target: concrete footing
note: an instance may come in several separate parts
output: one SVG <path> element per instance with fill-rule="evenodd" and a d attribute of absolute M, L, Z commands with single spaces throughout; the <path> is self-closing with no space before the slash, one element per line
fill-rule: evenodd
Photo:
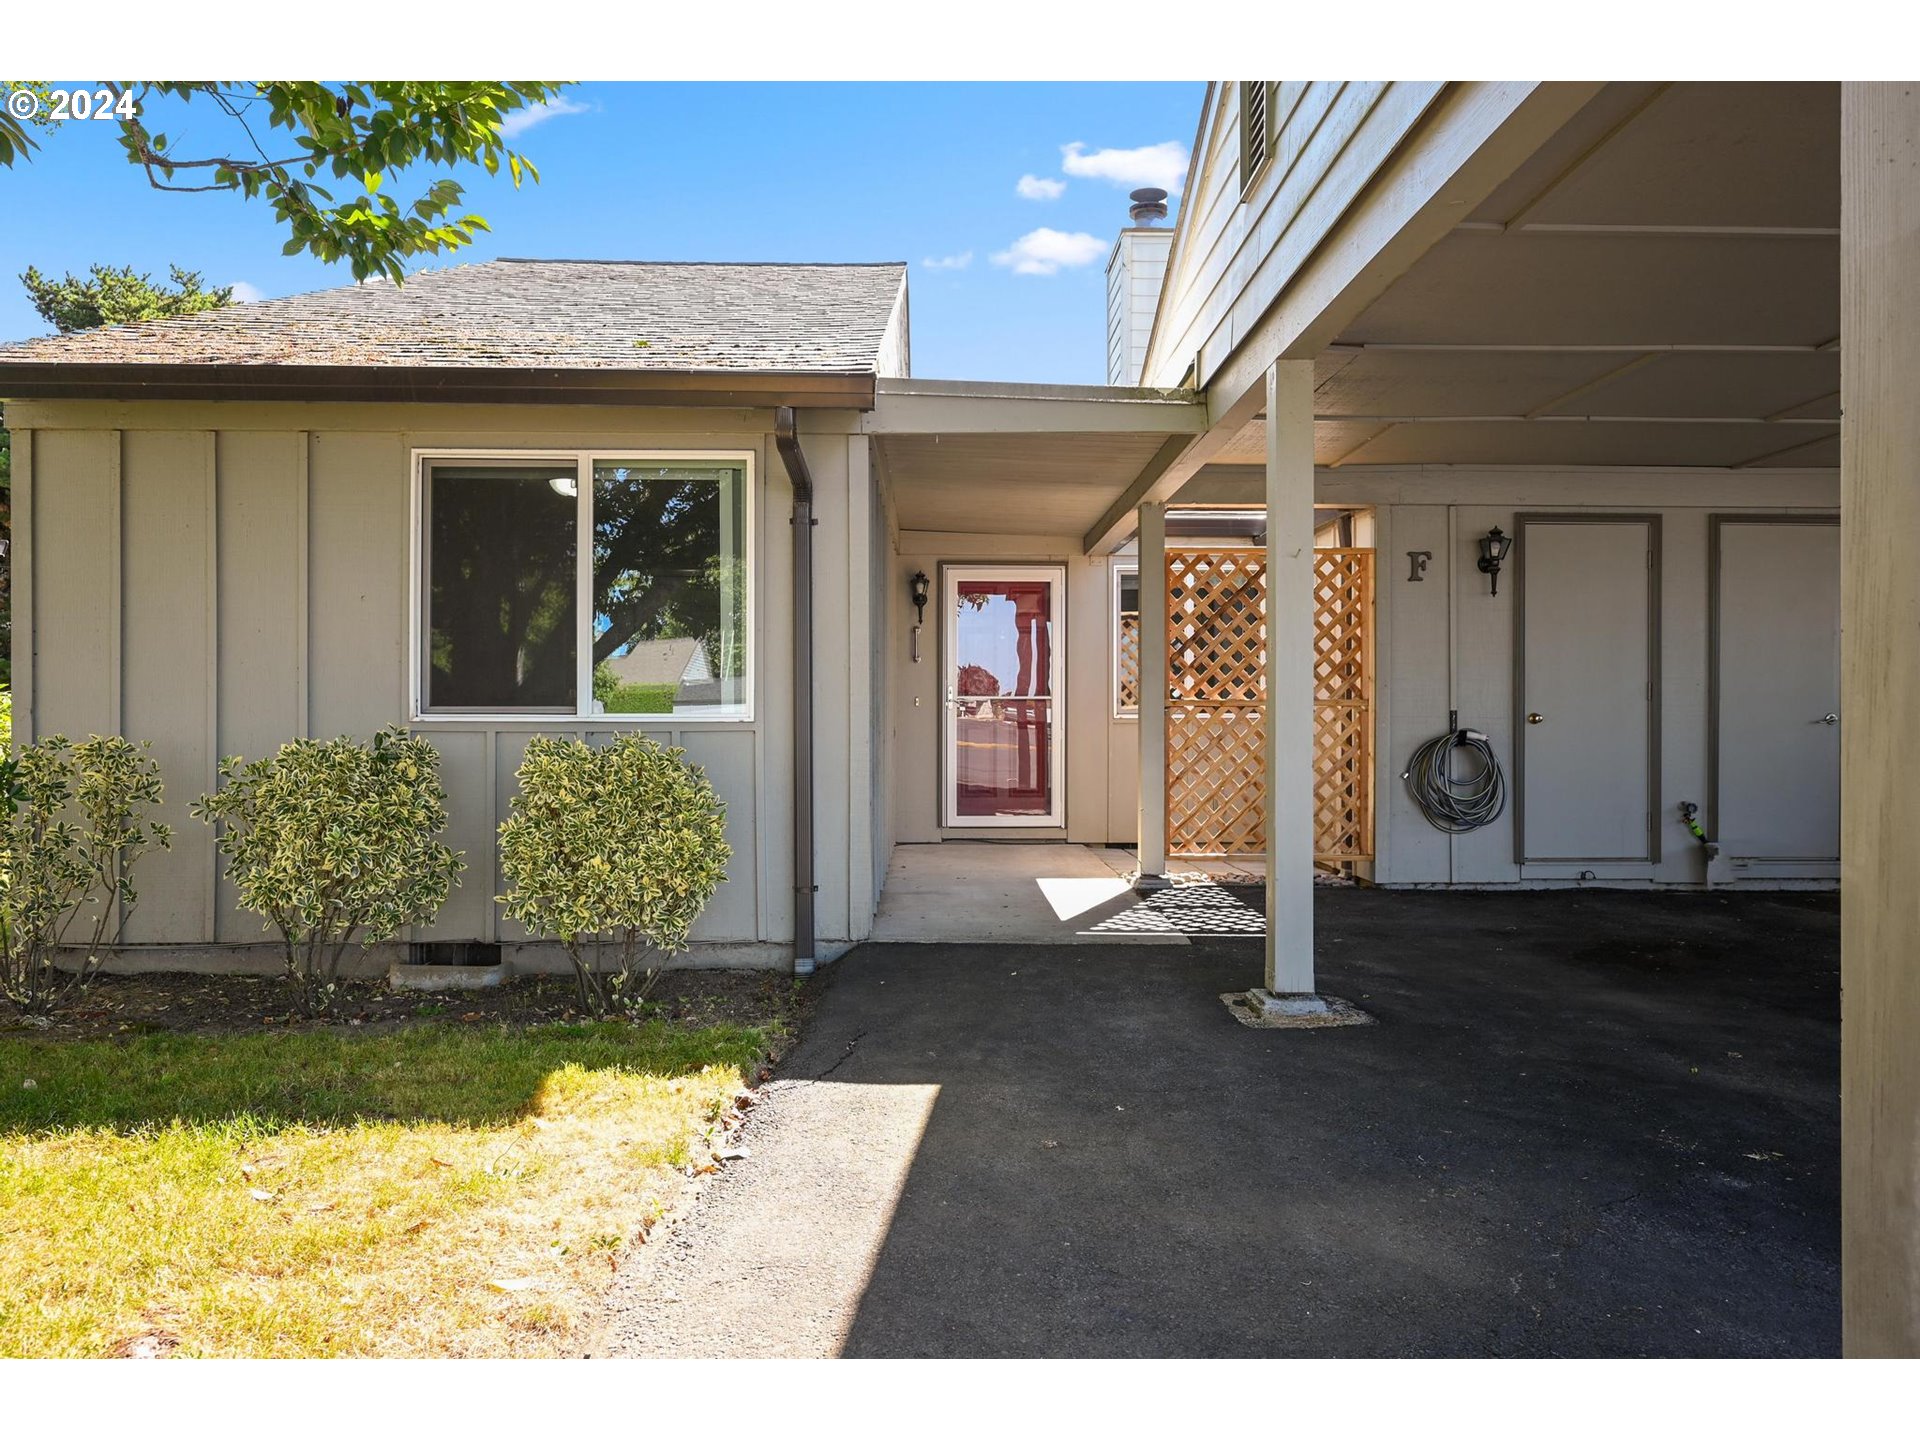
<path fill-rule="evenodd" d="M 397 991 L 419 991 L 423 992 L 466 991 L 499 987 L 510 977 L 510 970 L 506 964 L 472 966 L 446 965 L 422 965 L 395 963 L 390 966 L 388 977 L 390 988 Z"/>
<path fill-rule="evenodd" d="M 1331 1013 L 1328 1001 L 1321 996 L 1310 994 L 1277 993 L 1265 988 L 1257 988 L 1245 993 L 1248 1006 L 1268 1016 L 1284 1016 L 1292 1018 L 1303 1018 L 1313 1016 L 1324 1016 Z"/>
<path fill-rule="evenodd" d="M 1219 997 L 1237 1021 L 1251 1028 L 1276 1029 L 1307 1029 L 1374 1024 L 1373 1018 L 1350 1002 L 1335 997 L 1312 994 L 1277 993 L 1262 987 L 1245 992 L 1232 992 Z"/>

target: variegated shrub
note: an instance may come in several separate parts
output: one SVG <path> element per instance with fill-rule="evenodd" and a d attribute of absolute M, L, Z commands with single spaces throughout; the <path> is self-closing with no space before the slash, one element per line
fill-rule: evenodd
<path fill-rule="evenodd" d="M 28 1013 L 43 1013 L 87 983 L 120 935 L 138 899 L 133 878 L 135 861 L 151 845 L 170 846 L 171 828 L 148 817 L 162 801 L 161 773 L 145 747 L 111 735 L 71 744 L 63 735 L 50 735 L 22 748 L 17 756 L 0 759 L 0 993 Z"/>
<path fill-rule="evenodd" d="M 685 949 L 692 926 L 726 875 L 731 853 L 724 833 L 725 809 L 702 771 L 684 761 L 683 752 L 630 733 L 600 749 L 572 739 L 537 737 L 530 741 L 517 774 L 519 791 L 499 832 L 504 912 L 535 934 L 555 938 L 568 948 L 582 1004 L 597 1014 L 638 1009 L 657 977 L 662 957 Z"/>
<path fill-rule="evenodd" d="M 303 1013 L 323 1013 L 332 1002 L 342 960 L 349 949 L 389 940 L 407 926 L 428 922 L 445 903 L 462 867 L 461 857 L 438 838 L 447 824 L 446 795 L 438 777 L 439 755 L 431 742 L 391 726 L 378 732 L 370 745 L 348 738 L 291 740 L 270 757 L 251 762 L 232 756 L 220 764 L 220 788 L 196 801 L 193 813 L 218 828 L 217 842 L 242 906 L 265 917 L 265 927 L 280 934 L 286 970 Z"/>

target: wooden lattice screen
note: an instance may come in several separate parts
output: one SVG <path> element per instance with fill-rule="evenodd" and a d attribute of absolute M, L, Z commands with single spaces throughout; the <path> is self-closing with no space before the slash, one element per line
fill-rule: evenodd
<path fill-rule="evenodd" d="M 1120 616 L 1120 635 L 1117 665 L 1116 706 L 1123 713 L 1137 712 L 1139 701 L 1140 655 L 1140 618 L 1137 612 L 1122 612 Z"/>
<path fill-rule="evenodd" d="M 1265 557 L 1262 549 L 1247 547 L 1167 547 L 1169 660 L 1167 830 L 1169 853 L 1191 856 L 1258 854 L 1264 849 L 1265 799 L 1264 767 Z"/>
<path fill-rule="evenodd" d="M 1217 546 L 1167 548 L 1169 668 L 1167 830 L 1169 853 L 1192 857 L 1260 854 L 1264 849 L 1265 557 L 1260 548 Z M 1371 792 L 1373 551 L 1343 547 L 1315 552 L 1315 743 L 1313 755 L 1316 859 L 1327 864 L 1372 858 Z"/>
<path fill-rule="evenodd" d="M 1313 784 L 1316 860 L 1327 863 L 1372 859 L 1374 841 L 1372 795 L 1374 654 L 1373 650 L 1374 550 L 1357 548 L 1330 548 L 1315 551 L 1314 609 L 1315 687 L 1314 779 Z"/>

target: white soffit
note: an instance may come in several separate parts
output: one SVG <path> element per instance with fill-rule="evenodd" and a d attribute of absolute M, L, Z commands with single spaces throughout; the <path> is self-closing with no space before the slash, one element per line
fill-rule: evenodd
<path fill-rule="evenodd" d="M 1565 353 L 1465 352 L 1448 355 L 1444 364 L 1436 364 L 1432 355 L 1422 352 L 1380 350 L 1355 352 L 1351 363 L 1316 390 L 1316 412 L 1361 415 L 1520 415 L 1582 388 L 1614 371 L 1632 357 L 1606 352 Z"/>
<path fill-rule="evenodd" d="M 1739 467 L 1769 456 L 1825 442 L 1820 432 L 1757 424 L 1687 424 L 1649 425 L 1567 422 L 1534 425 L 1510 422 L 1457 422 L 1385 427 L 1353 451 L 1323 463 L 1404 465 L 1413 464 L 1495 465 Z M 1802 452 L 1780 462 L 1801 466 L 1819 463 Z"/>
<path fill-rule="evenodd" d="M 1657 356 L 1615 375 L 1604 384 L 1552 407 L 1553 413 L 1613 416 L 1739 415 L 1766 418 L 1815 417 L 1839 422 L 1840 357 L 1837 348 L 1808 354 L 1678 353 Z"/>
<path fill-rule="evenodd" d="M 875 438 L 901 530 L 981 534 L 1081 536 L 1156 455 L 1169 437 L 1154 432 L 1109 434 L 1012 432 L 998 434 L 888 435 Z"/>
<path fill-rule="evenodd" d="M 1543 226 L 1594 223 L 1658 226 L 1736 226 L 1791 229 L 1837 227 L 1839 207 L 1839 85 L 1759 82 L 1610 87 L 1594 116 L 1611 136 L 1582 162 L 1562 152 L 1516 177 L 1520 184 L 1493 197 L 1474 217 Z M 1593 142 L 1590 123 L 1583 153 Z"/>
<path fill-rule="evenodd" d="M 1783 239 L 1779 237 L 1457 231 L 1445 238 L 1341 336 L 1341 342 L 1555 346 L 1761 345 L 1808 346 L 1830 341 L 1838 333 L 1838 239 Z"/>
<path fill-rule="evenodd" d="M 1830 85 L 1617 84 L 1607 89 L 1354 322 L 1316 372 L 1316 453 L 1321 464 L 1827 465 L 1838 462 L 1838 87 Z M 1262 460 L 1257 426 L 1232 444 L 1232 461 Z"/>

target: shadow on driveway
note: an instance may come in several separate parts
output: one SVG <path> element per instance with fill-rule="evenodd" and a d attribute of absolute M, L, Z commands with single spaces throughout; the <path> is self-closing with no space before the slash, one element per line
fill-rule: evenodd
<path fill-rule="evenodd" d="M 865 946 L 841 961 L 764 1119 L 754 1158 L 717 1180 L 651 1286 L 675 1285 L 675 1302 L 628 1324 L 628 1353 L 743 1353 L 745 1325 L 695 1311 L 758 1304 L 761 1333 L 804 1311 L 786 1352 L 861 1355 L 1801 1355 L 1838 1353 L 1838 902 L 1827 896 L 1318 892 L 1322 988 L 1369 1009 L 1379 1025 L 1298 1033 L 1242 1029 L 1215 997 L 1260 982 L 1258 944 L 1218 938 L 1184 948 Z M 761 1276 L 749 1272 L 786 1236 L 805 1237 Z M 818 1158 L 832 1149 L 843 1180 L 865 1153 L 857 1196 Z M 815 1257 L 838 1248 L 836 1279 L 823 1284 Z"/>

